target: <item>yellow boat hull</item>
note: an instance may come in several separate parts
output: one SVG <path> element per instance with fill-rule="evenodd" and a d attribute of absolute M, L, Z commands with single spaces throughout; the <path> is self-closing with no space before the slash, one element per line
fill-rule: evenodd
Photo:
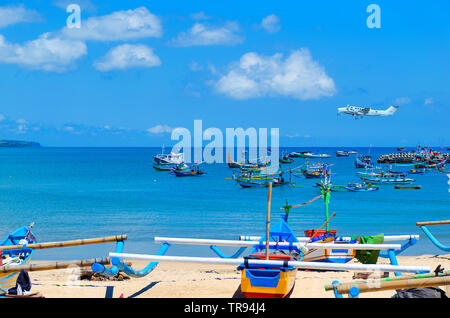
<path fill-rule="evenodd" d="M 281 298 L 285 297 L 290 293 L 294 286 L 297 272 L 297 268 L 290 268 L 288 269 L 278 269 L 272 270 L 268 269 L 243 269 L 241 276 L 241 290 L 245 297 L 250 298 Z M 269 273 L 269 276 L 265 276 L 264 272 Z"/>

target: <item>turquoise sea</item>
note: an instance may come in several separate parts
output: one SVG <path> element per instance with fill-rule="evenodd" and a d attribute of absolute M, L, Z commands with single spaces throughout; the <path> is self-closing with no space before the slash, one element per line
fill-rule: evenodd
<path fill-rule="evenodd" d="M 260 235 L 264 232 L 267 200 L 267 189 L 243 189 L 230 179 L 233 171 L 225 164 L 204 165 L 205 176 L 194 178 L 179 178 L 167 172 L 158 172 L 152 168 L 153 156 L 160 152 L 161 148 L 9 148 L 0 149 L 0 238 L 19 227 L 35 222 L 33 230 L 39 242 L 56 241 L 124 234 L 129 235 L 125 245 L 125 252 L 138 253 L 155 253 L 160 246 L 152 241 L 155 236 L 237 239 L 239 235 Z M 384 234 L 424 234 L 414 223 L 421 221 L 450 219 L 450 194 L 447 174 L 431 171 L 424 175 L 414 175 L 417 184 L 422 186 L 422 190 L 397 190 L 390 186 L 382 186 L 379 191 L 364 193 L 345 192 L 332 194 L 330 208 L 336 215 L 331 221 L 331 227 L 336 228 L 341 235 Z M 352 150 L 371 155 L 374 160 L 381 154 L 395 152 L 396 148 L 281 148 L 280 151 L 310 151 L 332 154 L 326 162 L 337 164 L 332 167 L 334 185 L 360 181 L 355 172 L 363 170 L 354 168 L 354 156 L 339 158 L 335 157 L 335 150 Z M 299 204 L 310 200 L 319 194 L 319 190 L 313 186 L 318 179 L 292 178 L 297 187 L 273 188 L 271 209 L 272 221 L 277 221 L 282 215 L 280 208 L 288 197 L 290 204 Z M 97 245 L 35 251 L 34 260 L 55 259 L 76 259 L 108 256 L 108 252 L 113 251 L 114 243 Z M 318 228 L 324 221 L 324 207 L 322 199 L 311 204 L 291 210 L 289 224 L 300 235 L 307 229 Z M 406 251 L 403 255 L 442 254 L 429 240 L 426 236 L 422 235 L 419 243 Z M 173 246 L 169 250 L 169 255 L 186 255 L 215 256 L 207 247 Z M 450 229 L 448 225 L 429 227 L 444 244 L 450 245 Z M 305 160 L 296 158 L 294 163 L 282 167 L 298 167 Z"/>

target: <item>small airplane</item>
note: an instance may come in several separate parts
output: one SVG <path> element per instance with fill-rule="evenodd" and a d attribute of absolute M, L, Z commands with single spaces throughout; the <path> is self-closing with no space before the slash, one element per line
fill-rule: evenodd
<path fill-rule="evenodd" d="M 365 108 L 347 105 L 346 107 L 338 108 L 338 112 L 337 115 L 340 115 L 342 113 L 351 115 L 355 116 L 355 119 L 361 118 L 365 116 L 390 116 L 394 114 L 400 106 L 390 106 L 388 109 L 384 110 L 376 110 L 372 109 L 369 107 L 365 107 Z"/>

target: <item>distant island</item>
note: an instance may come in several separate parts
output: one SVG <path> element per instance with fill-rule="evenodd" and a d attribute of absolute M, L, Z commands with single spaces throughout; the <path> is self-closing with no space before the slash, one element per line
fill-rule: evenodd
<path fill-rule="evenodd" d="M 31 147 L 41 147 L 41 145 L 39 143 L 35 142 L 24 141 L 10 140 L 0 140 L 0 147 L 20 148 Z"/>

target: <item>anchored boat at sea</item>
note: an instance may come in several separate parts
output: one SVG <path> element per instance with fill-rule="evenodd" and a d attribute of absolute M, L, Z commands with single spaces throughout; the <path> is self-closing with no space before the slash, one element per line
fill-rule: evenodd
<path fill-rule="evenodd" d="M 159 154 L 155 155 L 153 159 L 154 159 L 153 167 L 155 170 L 162 171 L 171 171 L 174 167 L 185 164 L 184 163 L 184 153 L 175 152 L 171 152 L 166 154 L 164 152 L 164 145 L 162 148 L 162 152 Z"/>
<path fill-rule="evenodd" d="M 189 166 L 178 166 L 172 169 L 173 173 L 178 177 L 200 176 L 207 174 L 201 169 L 200 164 L 193 164 Z"/>

